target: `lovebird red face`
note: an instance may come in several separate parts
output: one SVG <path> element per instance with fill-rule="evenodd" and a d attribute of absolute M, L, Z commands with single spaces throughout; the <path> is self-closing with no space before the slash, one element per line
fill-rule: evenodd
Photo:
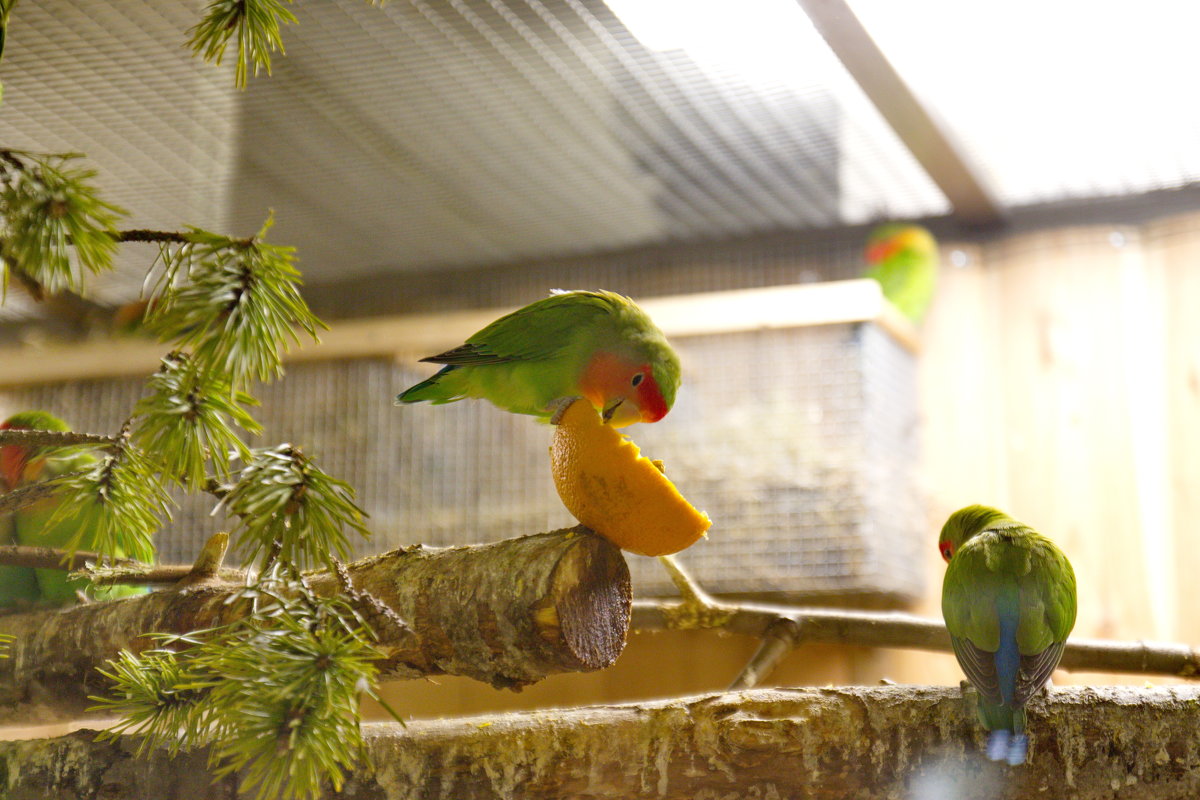
<path fill-rule="evenodd" d="M 27 462 L 27 449 L 14 445 L 0 446 L 0 476 L 6 484 L 6 488 L 10 490 L 17 487 L 21 482 Z M 7 423 L 0 424 L 0 430 L 13 429 L 11 425 Z"/>
<path fill-rule="evenodd" d="M 943 558 L 946 562 L 950 561 L 955 551 L 955 547 L 953 542 L 947 539 L 945 539 L 939 542 L 939 550 Z"/>
<path fill-rule="evenodd" d="M 873 266 L 905 251 L 916 253 L 936 252 L 936 244 L 929 232 L 923 228 L 913 225 L 896 224 L 883 226 L 871 234 L 864 251 L 864 257 L 868 265 Z"/>
<path fill-rule="evenodd" d="M 580 382 L 581 393 L 597 408 L 604 413 L 609 424 L 619 427 L 637 422 L 655 422 L 663 418 L 669 410 L 661 389 L 655 378 L 650 364 L 635 364 L 609 353 L 598 353 L 589 362 Z"/>

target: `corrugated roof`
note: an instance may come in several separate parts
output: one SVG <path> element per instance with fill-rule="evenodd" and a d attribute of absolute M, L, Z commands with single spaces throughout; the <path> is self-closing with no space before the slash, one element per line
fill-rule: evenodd
<path fill-rule="evenodd" d="M 321 283 L 400 270 L 504 264 L 665 242 L 708 240 L 947 213 L 949 205 L 792 0 L 666 0 L 668 36 L 648 28 L 644 13 L 656 0 L 614 2 L 624 19 L 599 0 L 393 0 L 379 9 L 358 0 L 295 3 L 299 23 L 283 30 L 288 53 L 244 92 L 233 90 L 231 70 L 202 64 L 183 44 L 202 6 L 138 0 L 47 0 L 19 5 L 11 21 L 1 77 L 0 145 L 87 153 L 109 198 L 132 211 L 129 226 L 177 229 L 191 223 L 245 236 L 275 209 L 274 241 L 297 245 L 307 281 Z M 949 122 L 1009 204 L 1177 185 L 1200 177 L 1200 113 L 1190 99 L 1187 37 L 1197 26 L 1171 23 L 1198 12 L 1167 0 L 1154 0 L 1137 17 L 1094 5 L 1067 14 L 1026 0 L 993 7 L 984 17 L 964 16 L 979 5 L 930 0 L 902 4 L 856 0 L 854 7 L 908 82 Z M 98 283 L 99 296 L 112 301 L 134 294 L 154 251 L 129 246 L 119 276 Z M 1127 57 L 1132 41 L 1161 35 L 1146 64 Z"/>

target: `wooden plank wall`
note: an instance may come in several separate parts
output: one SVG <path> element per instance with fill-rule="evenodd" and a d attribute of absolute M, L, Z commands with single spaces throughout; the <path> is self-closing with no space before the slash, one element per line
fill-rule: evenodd
<path fill-rule="evenodd" d="M 966 267 L 944 266 L 936 305 L 925 325 L 920 373 L 923 415 L 924 472 L 931 516 L 929 590 L 918 611 L 937 616 L 942 566 L 934 551 L 934 533 L 950 511 L 970 502 L 993 503 L 1060 542 L 1075 566 L 1081 595 L 1076 635 L 1200 643 L 1200 609 L 1196 608 L 1197 522 L 1200 518 L 1200 214 L 1133 228 L 1094 227 L 1021 234 L 978 248 L 961 248 L 968 257 Z M 887 663 L 897 680 L 942 682 L 956 675 L 953 659 L 904 653 Z M 1058 682 L 1143 682 L 1139 677 L 1059 673 Z"/>

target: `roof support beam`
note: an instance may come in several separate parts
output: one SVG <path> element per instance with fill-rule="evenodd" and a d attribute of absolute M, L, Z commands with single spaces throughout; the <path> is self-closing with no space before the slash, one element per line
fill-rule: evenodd
<path fill-rule="evenodd" d="M 1004 209 L 980 172 L 940 119 L 922 103 L 897 72 L 848 5 L 846 0 L 797 0 L 828 44 L 895 132 L 951 203 L 954 215 L 963 223 L 984 226 L 1001 222 L 1005 215 Z"/>

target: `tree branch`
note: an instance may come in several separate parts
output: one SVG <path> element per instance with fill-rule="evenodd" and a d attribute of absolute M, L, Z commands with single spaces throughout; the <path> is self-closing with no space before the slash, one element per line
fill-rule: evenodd
<path fill-rule="evenodd" d="M 47 481 L 33 484 L 0 494 L 0 515 L 6 514 L 34 504 L 42 500 L 52 497 L 57 492 L 59 487 L 53 482 Z"/>
<path fill-rule="evenodd" d="M 35 546 L 13 545 L 0 545 L 0 564 L 12 566 L 71 571 L 83 570 L 89 562 L 93 564 L 107 562 L 113 566 L 132 569 L 149 570 L 150 566 L 133 559 L 108 557 L 96 552 L 77 550 L 73 555 L 63 550 Z"/>
<path fill-rule="evenodd" d="M 438 549 L 414 546 L 346 565 L 347 577 L 356 591 L 377 599 L 403 623 L 389 627 L 372 618 L 385 658 L 378 666 L 383 677 L 411 678 L 444 673 L 469 676 L 501 688 L 516 689 L 558 672 L 595 670 L 612 664 L 625 645 L 631 596 L 628 570 L 620 551 L 602 538 L 576 528 L 475 546 Z M 0 704 L 38 704 L 41 718 L 78 714 L 86 704 L 86 695 L 100 690 L 95 668 L 125 649 L 137 652 L 156 644 L 142 635 L 153 631 L 182 633 L 224 624 L 244 612 L 243 604 L 227 602 L 241 587 L 210 581 L 195 586 L 60 610 L 27 612 L 0 617 L 0 632 L 16 635 L 9 658 L 0 660 Z M 306 576 L 315 592 L 326 596 L 340 593 L 338 577 L 325 571 Z M 27 709 L 12 711 L 10 718 L 30 714 Z"/>
<path fill-rule="evenodd" d="M 733 798 L 854 798 L 860 800 L 949 797 L 959 800 L 1039 800 L 1069 796 L 1073 800 L 1175 800 L 1200 796 L 1200 688 L 1069 687 L 1036 697 L 1030 704 L 1030 762 L 1016 769 L 984 757 L 985 733 L 958 688 L 893 686 L 750 691 L 635 704 L 410 722 L 406 729 L 390 722 L 365 725 L 367 756 L 337 795 L 344 800 L 443 797 L 459 800 L 556 800 L 560 798 L 694 800 Z M 97 744 L 90 730 L 55 739 L 0 742 L 0 774 L 7 775 L 12 799 L 103 796 L 109 800 L 224 800 L 236 794 L 236 775 L 211 783 L 205 749 L 170 757 L 163 749 L 136 760 L 137 736 Z"/>
<path fill-rule="evenodd" d="M 87 444 L 116 445 L 122 441 L 119 437 L 97 434 L 19 429 L 0 430 L 0 446 L 11 445 L 17 445 L 23 447 L 38 447 L 49 446 L 54 447 Z"/>
<path fill-rule="evenodd" d="M 908 648 L 944 652 L 952 651 L 948 633 L 941 621 L 905 614 L 750 604 L 715 604 L 724 616 L 719 624 L 691 624 L 692 617 L 679 615 L 678 610 L 687 604 L 650 600 L 634 601 L 632 623 L 635 630 L 715 628 L 761 638 L 778 634 L 780 624 L 794 626 L 794 633 L 789 634 L 796 643 L 832 643 L 871 647 Z M 1060 667 L 1068 670 L 1152 674 L 1189 678 L 1200 677 L 1200 652 L 1181 644 L 1076 639 L 1067 641 Z"/>

